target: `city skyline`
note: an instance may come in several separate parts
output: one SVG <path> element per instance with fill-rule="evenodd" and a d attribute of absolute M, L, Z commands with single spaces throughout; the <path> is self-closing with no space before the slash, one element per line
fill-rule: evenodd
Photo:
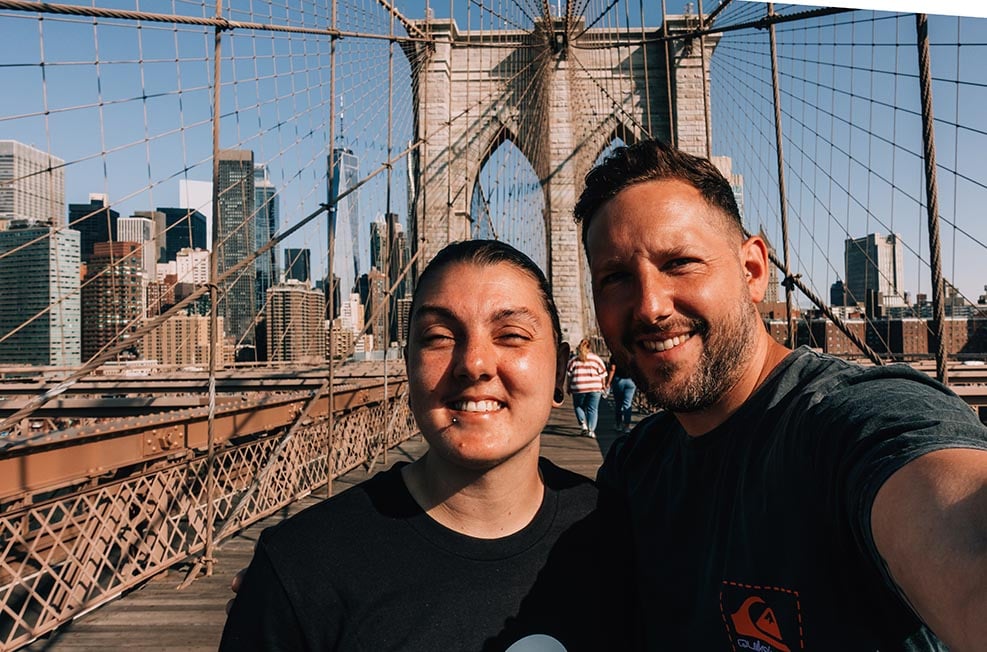
<path fill-rule="evenodd" d="M 183 127 L 189 135 L 185 151 L 176 145 L 164 148 L 164 137 L 139 146 L 134 145 L 98 164 L 90 162 L 91 152 L 104 150 L 115 152 L 128 143 L 144 143 L 143 124 L 129 124 L 126 119 L 107 123 L 107 143 L 97 148 L 72 126 L 67 115 L 53 117 L 48 131 L 32 131 L 32 124 L 23 130 L 25 142 L 51 143 L 52 156 L 62 156 L 65 163 L 67 201 L 83 202 L 90 193 L 104 193 L 121 215 L 181 203 L 174 201 L 176 183 L 212 183 L 209 138 L 191 137 L 194 133 L 204 137 L 205 131 L 195 131 L 208 106 L 196 92 L 186 94 L 182 112 L 177 112 L 189 126 Z M 312 211 L 325 195 L 324 165 L 327 152 L 338 146 L 350 148 L 361 161 L 362 174 L 367 176 L 386 154 L 380 141 L 373 142 L 370 136 L 382 123 L 381 103 L 343 87 L 337 93 L 347 98 L 345 138 L 341 143 L 338 127 L 334 141 L 329 143 L 331 130 L 327 118 L 314 119 L 307 141 L 279 140 L 245 131 L 244 124 L 225 118 L 219 135 L 223 146 L 249 147 L 256 152 L 257 162 L 268 165 L 270 179 L 278 192 L 286 227 Z M 887 206 L 887 199 L 869 198 L 870 189 L 852 187 L 846 189 L 854 201 L 825 202 L 825 197 L 792 196 L 790 204 L 807 204 L 814 199 L 828 211 L 827 218 L 836 224 L 833 236 L 813 239 L 820 230 L 810 222 L 807 209 L 801 221 L 793 219 L 792 252 L 793 264 L 815 283 L 816 293 L 825 294 L 829 284 L 842 273 L 842 235 L 838 227 L 847 225 L 850 236 L 861 237 L 872 231 L 906 222 L 910 233 L 902 235 L 910 250 L 905 251 L 907 270 L 904 287 L 910 294 L 929 293 L 928 271 L 923 261 L 929 259 L 921 214 L 911 209 L 906 216 L 900 204 Z M 980 266 L 968 264 L 980 250 L 972 249 L 963 229 L 971 232 L 975 242 L 985 240 L 971 227 L 964 227 L 976 218 L 973 209 L 980 205 L 961 185 L 954 205 L 943 201 L 944 226 L 956 237 L 944 237 L 944 270 L 946 277 L 973 301 L 982 291 L 984 270 Z M 379 209 L 385 196 L 392 195 L 393 211 L 407 219 L 407 199 L 402 192 L 389 193 L 370 183 L 359 191 L 363 225 L 356 237 L 362 238 L 371 219 L 388 211 Z M 945 123 L 969 121 L 969 112 L 977 105 L 970 99 L 941 92 L 936 95 L 937 113 Z M 316 245 L 327 240 L 322 218 L 313 221 L 313 229 L 290 239 L 283 246 L 309 246 L 313 252 L 313 267 L 324 270 L 325 248 Z M 249 106 L 249 100 L 266 101 L 271 90 L 264 73 L 271 64 L 261 60 L 257 88 L 250 97 L 232 104 Z M 974 44 L 983 32 L 983 21 L 950 22 L 953 30 Z M 948 140 L 940 143 L 945 167 L 959 167 L 952 162 L 970 156 L 961 139 L 956 150 Z M 107 102 L 129 97 L 127 87 L 106 73 Z M 722 143 L 727 142 L 726 134 L 740 132 L 714 120 L 714 154 L 724 153 Z M 908 202 L 921 202 L 922 177 L 916 173 L 914 179 L 905 179 L 898 184 L 909 189 Z M 776 220 L 761 207 L 749 218 L 759 221 L 771 217 L 768 233 L 775 244 L 781 241 Z M 63 89 L 51 87 L 51 106 L 71 106 L 85 98 L 60 98 Z M 183 66 L 183 84 L 209 84 L 201 71 L 185 74 Z M 641 22 L 650 26 L 659 24 L 656 7 L 648 6 Z M 186 34 L 177 36 L 182 55 L 191 58 L 198 49 L 186 43 Z M 155 130 L 167 131 L 178 118 L 156 117 Z M 424 3 L 411 3 L 405 11 L 413 18 L 424 16 Z M 973 64 L 965 49 L 953 65 L 967 69 Z M 768 203 L 763 189 L 751 186 L 749 194 L 763 204 Z M 468 27 L 467 19 L 456 6 L 452 8 L 462 29 Z M 933 36 L 944 29 L 945 21 L 932 21 L 930 29 Z M 669 2 L 669 13 L 682 12 L 685 2 Z M 724 97 L 713 98 L 713 109 L 730 106 Z M 320 105 L 326 115 L 334 102 L 330 97 Z M 17 95 L 10 100 L 18 105 L 29 100 L 27 96 Z M 441 18 L 449 7 L 435 6 L 435 15 Z M 848 128 L 835 134 L 841 140 L 854 132 Z M 116 162 L 117 158 L 134 154 L 125 164 Z M 787 134 L 800 126 L 798 122 L 786 126 Z M 271 58 L 280 56 L 275 45 L 271 45 Z M 90 51 L 86 48 L 78 55 L 86 61 Z M 258 110 L 258 124 L 269 116 Z M 810 150 L 805 153 L 822 160 L 821 154 Z M 903 148 L 918 149 L 910 139 Z M 212 206 L 199 205 L 204 216 Z M 301 113 L 307 117 L 316 107 L 312 106 Z M 742 171 L 749 179 L 754 176 L 747 168 Z M 368 247 L 360 247 L 362 255 L 369 254 Z M 935 59 L 940 68 L 947 64 L 941 59 Z M 785 116 L 794 121 L 793 108 Z M 117 128 L 131 140 L 116 135 Z M 847 62 L 833 58 L 843 68 Z M 163 170 L 150 176 L 149 169 Z M 151 74 L 149 84 L 158 83 Z M 882 26 L 879 16 L 875 30 Z M 272 110 L 279 104 L 272 101 Z"/>

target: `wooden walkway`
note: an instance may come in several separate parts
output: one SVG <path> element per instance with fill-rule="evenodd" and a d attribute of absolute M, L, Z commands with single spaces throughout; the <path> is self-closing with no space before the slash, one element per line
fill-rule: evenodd
<path fill-rule="evenodd" d="M 190 566 L 182 563 L 117 600 L 79 618 L 26 648 L 30 650 L 157 650 L 161 651 L 214 650 L 218 647 L 225 618 L 225 604 L 233 595 L 229 588 L 230 580 L 238 570 L 247 566 L 261 530 L 322 499 L 309 497 L 251 527 L 217 547 L 215 571 L 211 577 L 201 577 L 185 589 L 177 590 Z M 590 477 L 594 477 L 606 451 L 617 435 L 613 431 L 613 405 L 606 398 L 602 402 L 597 441 L 579 436 L 578 426 L 569 399 L 565 406 L 554 411 L 542 437 L 542 455 L 559 465 Z M 396 462 L 414 460 L 424 452 L 426 446 L 419 436 L 391 450 L 373 469 L 376 473 Z M 366 470 L 360 468 L 334 481 L 333 492 L 337 493 L 367 478 Z"/>

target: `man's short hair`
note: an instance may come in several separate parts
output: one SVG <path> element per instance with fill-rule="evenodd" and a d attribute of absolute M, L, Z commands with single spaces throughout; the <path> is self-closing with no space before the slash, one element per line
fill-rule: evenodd
<path fill-rule="evenodd" d="M 737 233 L 742 237 L 746 237 L 737 203 L 730 183 L 708 159 L 691 155 L 658 140 L 646 140 L 627 147 L 617 148 L 601 163 L 592 169 L 586 176 L 585 187 L 575 206 L 574 212 L 575 222 L 580 223 L 583 242 L 586 247 L 586 236 L 590 223 L 602 206 L 623 190 L 635 184 L 655 180 L 680 180 L 696 188 L 711 206 L 718 208 L 729 218 L 728 223 L 735 225 Z"/>

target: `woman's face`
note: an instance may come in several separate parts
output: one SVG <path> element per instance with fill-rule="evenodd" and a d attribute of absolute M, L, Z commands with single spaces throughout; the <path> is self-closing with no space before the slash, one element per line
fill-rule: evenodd
<path fill-rule="evenodd" d="M 538 455 L 538 438 L 549 417 L 559 364 L 551 320 L 534 278 L 508 263 L 480 266 L 469 263 L 454 263 L 437 272 L 419 291 L 409 333 L 407 363 L 411 405 L 414 416 L 433 453 L 462 466 L 477 469 L 491 468 L 519 454 Z"/>

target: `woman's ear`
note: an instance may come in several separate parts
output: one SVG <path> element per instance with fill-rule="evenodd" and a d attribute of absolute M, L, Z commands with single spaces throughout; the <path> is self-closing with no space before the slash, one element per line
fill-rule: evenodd
<path fill-rule="evenodd" d="M 557 355 L 557 365 L 555 381 L 555 386 L 553 394 L 553 407 L 561 407 L 564 401 L 564 393 L 566 370 L 570 354 L 570 347 L 568 342 L 562 342 L 558 348 Z"/>

